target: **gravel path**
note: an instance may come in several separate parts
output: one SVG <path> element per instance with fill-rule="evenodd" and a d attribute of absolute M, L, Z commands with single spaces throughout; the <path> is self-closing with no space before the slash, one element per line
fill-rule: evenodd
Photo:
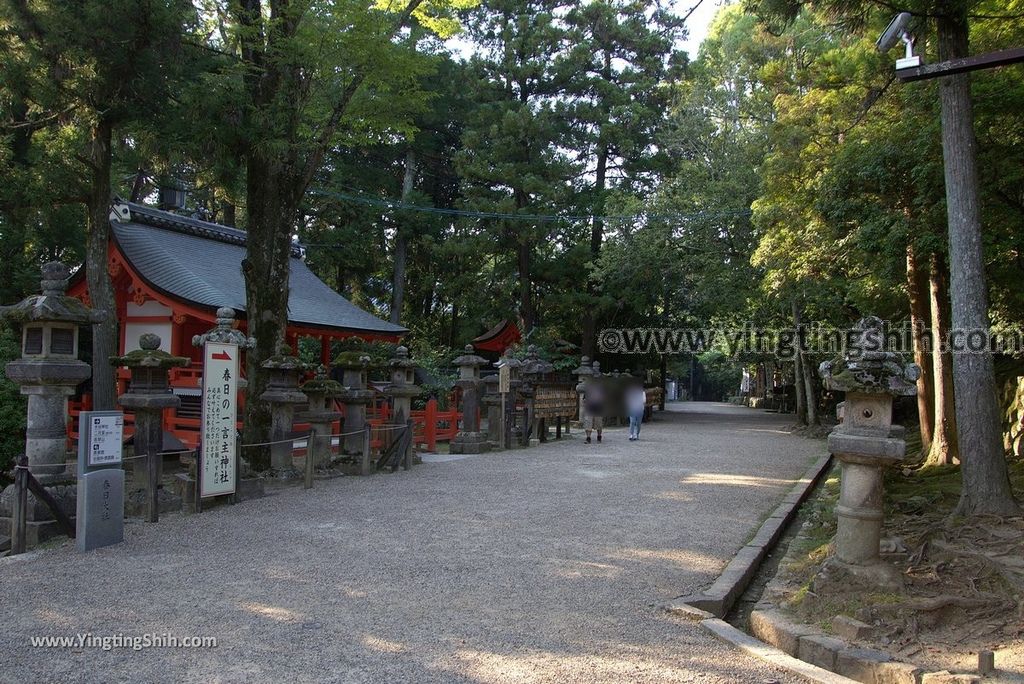
<path fill-rule="evenodd" d="M 0 681 L 191 682 L 790 682 L 798 680 L 719 642 L 696 625 L 659 611 L 657 604 L 707 586 L 825 445 L 785 433 L 789 418 L 732 406 L 676 403 L 643 428 L 640 442 L 630 443 L 624 428 L 606 431 L 604 444 L 585 445 L 574 430 L 571 440 L 523 450 L 426 463 L 409 472 L 319 482 L 311 492 L 289 487 L 266 498 L 193 516 L 168 515 L 158 525 L 128 524 L 126 544 L 78 555 L 71 544 L 0 561 Z M 97 636 L 163 634 L 217 637 L 216 649 L 31 648 L 30 636 L 72 636 L 87 631 Z"/>

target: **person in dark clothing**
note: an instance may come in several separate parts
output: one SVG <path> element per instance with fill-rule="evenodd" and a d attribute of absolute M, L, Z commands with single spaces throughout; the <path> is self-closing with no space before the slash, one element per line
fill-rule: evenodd
<path fill-rule="evenodd" d="M 605 408 L 604 388 L 597 382 L 589 381 L 584 392 L 584 410 L 583 425 L 586 435 L 585 443 L 591 443 L 591 432 L 596 430 L 598 443 L 602 442 L 603 415 Z"/>

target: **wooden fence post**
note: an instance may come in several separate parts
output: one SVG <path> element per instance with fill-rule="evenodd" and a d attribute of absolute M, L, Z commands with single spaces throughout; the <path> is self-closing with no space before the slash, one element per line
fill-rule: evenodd
<path fill-rule="evenodd" d="M 363 428 L 364 433 L 363 438 L 363 444 L 360 467 L 359 468 L 360 475 L 369 475 L 371 471 L 371 426 L 369 422 L 365 422 Z"/>
<path fill-rule="evenodd" d="M 152 450 L 146 456 L 148 462 L 147 485 L 147 521 L 151 523 L 155 523 L 159 521 L 159 497 L 158 493 L 159 485 L 159 478 L 158 480 L 160 461 L 161 457 L 159 453 Z"/>
<path fill-rule="evenodd" d="M 24 553 L 26 549 L 27 516 L 28 470 L 28 460 L 26 456 L 22 455 L 15 460 L 14 487 L 14 502 L 12 515 L 11 544 L 10 556 Z"/>
<path fill-rule="evenodd" d="M 425 442 L 427 450 L 432 452 L 436 450 L 437 426 L 438 403 L 433 397 L 427 402 L 424 414 L 425 426 Z"/>
<path fill-rule="evenodd" d="M 197 442 L 194 459 L 196 476 L 195 479 L 194 508 L 194 513 L 198 514 L 202 512 L 202 477 L 201 442 Z"/>
<path fill-rule="evenodd" d="M 414 449 L 414 423 L 411 418 L 407 420 L 406 434 L 402 445 L 406 451 L 402 456 L 403 470 L 410 470 L 412 465 L 412 456 Z"/>
<path fill-rule="evenodd" d="M 313 487 L 315 454 L 314 443 L 320 437 L 311 425 L 307 440 L 306 457 L 304 471 L 304 489 L 309 489 Z"/>

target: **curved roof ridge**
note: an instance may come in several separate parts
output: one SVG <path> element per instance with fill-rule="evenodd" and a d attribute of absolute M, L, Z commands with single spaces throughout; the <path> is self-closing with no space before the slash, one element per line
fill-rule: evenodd
<path fill-rule="evenodd" d="M 245 246 L 247 237 L 246 231 L 216 223 L 178 214 L 142 204 L 130 202 L 123 202 L 129 209 L 131 222 L 138 223 L 238 245 Z M 301 246 L 294 243 L 291 248 L 291 257 L 296 258 L 301 258 L 303 253 Z"/>

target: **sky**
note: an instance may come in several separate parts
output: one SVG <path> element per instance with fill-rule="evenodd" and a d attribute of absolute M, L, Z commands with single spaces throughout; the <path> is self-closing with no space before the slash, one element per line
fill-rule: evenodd
<path fill-rule="evenodd" d="M 676 14 L 684 15 L 699 2 L 699 5 L 686 22 L 688 36 L 686 40 L 681 42 L 679 47 L 689 53 L 690 59 L 695 59 L 700 45 L 706 35 L 709 26 L 716 12 L 728 0 L 672 0 L 671 4 Z M 468 58 L 472 53 L 472 45 L 462 37 L 457 36 L 447 41 L 447 44 L 457 57 Z"/>
<path fill-rule="evenodd" d="M 716 12 L 725 4 L 720 0 L 702 0 L 699 6 L 690 17 L 686 23 L 686 27 L 688 31 L 688 38 L 680 44 L 682 49 L 688 52 L 691 60 L 695 59 L 700 45 L 706 35 L 709 26 Z M 673 4 L 676 14 L 683 15 L 696 4 L 698 0 L 675 0 Z"/>

